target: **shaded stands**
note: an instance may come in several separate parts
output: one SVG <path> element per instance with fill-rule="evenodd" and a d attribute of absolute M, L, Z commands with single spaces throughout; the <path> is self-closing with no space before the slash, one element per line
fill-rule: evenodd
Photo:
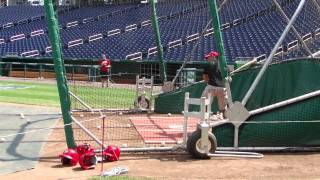
<path fill-rule="evenodd" d="M 44 15 L 44 8 L 40 6 L 24 6 L 20 5 L 18 6 L 9 6 L 1 8 L 0 15 L 0 24 L 1 26 L 9 23 L 12 23 L 24 20 L 27 20 L 35 16 Z"/>
<path fill-rule="evenodd" d="M 157 60 L 154 35 L 152 30 L 150 18 L 151 10 L 149 5 L 141 4 L 132 4 L 130 5 L 115 5 L 96 7 L 87 7 L 65 12 L 59 16 L 61 27 L 61 35 L 64 56 L 68 58 L 97 58 L 102 53 L 106 53 L 113 59 L 128 59 L 139 60 L 144 59 Z M 240 57 L 262 57 L 269 54 L 287 24 L 280 14 L 272 4 L 272 0 L 246 0 L 242 1 L 228 0 L 221 10 L 221 16 L 223 35 L 227 59 L 230 62 Z M 188 57 L 196 41 L 200 39 L 199 45 L 191 56 L 191 61 L 202 61 L 204 54 L 215 48 L 214 46 L 213 31 L 211 25 L 201 38 L 200 34 L 210 19 L 206 0 L 192 1 L 179 1 L 166 1 L 158 3 L 157 8 L 159 19 L 159 23 L 165 59 L 169 61 L 182 61 Z M 27 51 L 35 51 L 34 56 L 52 57 L 45 21 L 41 19 L 32 23 L 24 24 L 0 31 L 0 38 L 1 56 L 13 53 L 20 55 Z M 320 37 L 315 35 L 319 32 L 320 16 L 312 2 L 308 1 L 301 14 L 294 25 L 310 46 L 313 52 L 319 49 L 319 42 L 315 39 Z M 292 30 L 277 53 L 280 59 L 305 56 L 306 52 L 302 50 Z M 298 5 L 299 1 L 295 0 L 278 0 L 286 13 L 290 18 Z M 25 38 L 11 42 L 11 37 L 18 34 L 24 34 Z M 31 37 L 31 31 L 36 32 L 40 31 L 44 33 Z"/>

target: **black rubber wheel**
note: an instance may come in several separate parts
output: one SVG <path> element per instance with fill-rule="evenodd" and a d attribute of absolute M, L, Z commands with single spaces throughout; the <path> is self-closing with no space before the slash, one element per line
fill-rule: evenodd
<path fill-rule="evenodd" d="M 205 150 L 201 150 L 199 146 L 200 141 L 201 137 L 201 130 L 196 130 L 188 137 L 187 144 L 187 149 L 188 151 L 194 158 L 199 159 L 207 159 L 211 158 L 205 153 Z M 216 150 L 217 146 L 217 142 L 216 138 L 213 134 L 209 134 L 209 136 L 208 136 L 210 144 L 209 145 L 209 151 L 210 153 L 214 153 Z"/>
<path fill-rule="evenodd" d="M 146 97 L 142 98 L 142 96 L 139 96 L 134 103 L 134 106 L 140 109 L 149 109 L 150 107 L 150 100 L 147 98 Z"/>

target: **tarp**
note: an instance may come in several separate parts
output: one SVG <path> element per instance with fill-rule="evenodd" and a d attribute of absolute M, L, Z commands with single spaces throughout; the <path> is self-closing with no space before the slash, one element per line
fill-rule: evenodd
<path fill-rule="evenodd" d="M 318 96 L 301 102 L 250 117 L 247 122 L 269 122 L 260 124 L 245 124 L 240 127 L 239 142 L 239 147 L 283 147 L 320 146 L 320 122 L 310 122 L 308 121 L 320 120 L 320 97 Z M 248 102 L 246 106 L 247 110 L 252 110 L 305 94 L 313 91 L 320 90 L 320 64 L 319 60 L 313 59 L 306 59 L 304 60 L 296 60 L 288 61 L 277 64 L 270 65 Z M 155 101 L 155 111 L 159 113 L 180 113 L 183 109 L 184 96 L 185 92 L 189 92 L 191 97 L 199 98 L 206 85 L 202 82 L 185 88 L 158 96 Z M 232 81 L 231 86 L 233 101 L 241 101 L 247 91 L 261 68 L 254 68 L 239 73 L 232 76 Z M 230 124 L 226 124 L 213 129 L 214 133 L 217 137 L 219 146 L 233 146 L 233 126 Z M 300 121 L 295 123 L 284 123 L 288 121 Z M 270 123 L 270 121 L 278 121 L 281 123 Z M 213 105 L 214 111 L 217 105 Z M 190 109 L 196 110 L 194 107 Z"/>
<path fill-rule="evenodd" d="M 53 127 L 61 117 L 58 110 L 53 108 L 53 109 L 39 107 L 37 106 L 19 105 L 4 103 L 0 103 L 0 137 L 5 137 L 5 141 L 0 143 L 0 175 L 5 174 L 26 170 L 34 168 L 40 157 L 40 152 L 42 147 L 46 141 L 51 131 L 50 129 L 46 130 L 38 131 L 40 129 Z M 37 132 L 23 134 L 23 133 L 29 131 L 35 131 Z"/>

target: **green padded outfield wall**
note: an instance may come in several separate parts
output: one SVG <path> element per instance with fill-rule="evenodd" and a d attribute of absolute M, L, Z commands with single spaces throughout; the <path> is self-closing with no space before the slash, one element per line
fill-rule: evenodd
<path fill-rule="evenodd" d="M 257 124 L 244 124 L 240 127 L 239 136 L 239 147 L 297 147 L 320 146 L 320 122 L 293 122 L 287 123 L 282 121 L 309 121 L 320 120 L 320 97 L 318 96 L 303 101 L 267 112 L 250 117 L 246 122 L 265 122 Z M 314 91 L 320 90 L 320 61 L 315 59 L 309 59 L 307 60 L 294 60 L 272 65 L 268 69 L 252 95 L 246 106 L 250 110 L 252 110 L 269 105 Z M 205 87 L 205 83 L 199 83 L 174 92 L 160 95 L 155 99 L 155 111 L 159 113 L 180 113 L 183 109 L 184 93 L 189 92 L 191 97 L 199 98 L 202 92 Z M 233 80 L 231 84 L 232 94 L 234 101 L 241 101 L 257 74 L 260 68 L 254 68 L 239 73 L 232 76 Z M 217 137 L 219 147 L 233 147 L 233 124 L 225 124 L 214 129 L 214 133 Z M 280 121 L 279 123 L 272 123 L 272 121 Z M 213 110 L 217 109 L 214 105 Z M 196 110 L 194 107 L 189 109 Z"/>

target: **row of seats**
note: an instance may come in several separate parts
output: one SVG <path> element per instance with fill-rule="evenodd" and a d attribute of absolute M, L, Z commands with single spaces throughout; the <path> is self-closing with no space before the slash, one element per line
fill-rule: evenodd
<path fill-rule="evenodd" d="M 233 61 L 239 57 L 255 57 L 260 55 L 269 53 L 280 36 L 287 23 L 278 11 L 274 10 L 245 22 L 223 30 L 223 35 L 227 59 Z M 194 46 L 196 41 L 192 41 L 188 42 L 187 36 L 201 32 L 209 21 L 210 16 L 207 8 L 203 8 L 198 11 L 189 12 L 180 16 L 162 21 L 159 21 L 162 43 L 165 50 L 165 59 L 171 61 L 181 61 L 189 58 L 193 61 L 199 61 L 203 60 L 203 55 L 213 49 L 215 49 L 213 36 L 200 37 L 199 46 L 195 48 Z M 120 35 L 107 37 L 88 43 L 85 41 L 76 46 L 63 49 L 64 56 L 71 58 L 95 58 L 99 57 L 101 53 L 106 53 L 113 59 L 125 59 L 128 55 L 140 52 L 134 55 L 156 61 L 157 57 L 155 53 L 148 57 L 148 52 L 151 48 L 156 46 L 155 39 L 151 25 L 139 29 L 124 33 Z M 149 15 L 145 11 L 150 10 L 150 6 L 140 6 L 136 14 L 129 11 L 121 15 L 66 29 L 61 29 L 63 44 L 67 44 L 69 41 L 84 37 L 116 28 L 132 22 L 141 21 Z M 51 52 L 45 53 L 46 47 L 50 46 L 47 34 L 4 44 L 0 44 L 1 50 L 1 56 L 15 52 L 19 55 L 25 51 L 38 50 L 40 55 L 45 56 L 52 56 Z M 272 6 L 272 2 L 268 3 L 257 1 L 243 1 L 243 3 L 237 3 L 233 0 L 229 0 L 221 9 L 222 19 L 247 17 L 254 12 L 250 12 L 250 8 L 254 8 L 254 11 L 258 11 Z M 305 8 L 304 8 L 295 25 L 301 35 L 314 31 L 319 27 L 319 15 L 313 3 L 309 0 Z M 194 7 L 207 1 L 190 1 L 190 4 L 184 4 L 177 1 L 168 13 L 184 10 L 187 7 Z M 282 8 L 291 17 L 290 13 L 294 11 L 300 1 L 291 1 Z M 283 48 L 289 43 L 297 39 L 292 30 L 283 43 Z M 225 14 L 232 12 L 236 14 L 240 11 L 238 17 L 225 15 L 228 18 L 223 18 Z M 158 3 L 158 7 L 165 7 L 165 4 Z M 243 4 L 252 2 L 249 7 Z M 237 6 L 238 10 L 229 7 Z M 278 1 L 281 3 L 288 1 Z M 128 18 L 124 15 L 130 15 Z M 194 47 L 195 51 L 191 52 Z"/>

